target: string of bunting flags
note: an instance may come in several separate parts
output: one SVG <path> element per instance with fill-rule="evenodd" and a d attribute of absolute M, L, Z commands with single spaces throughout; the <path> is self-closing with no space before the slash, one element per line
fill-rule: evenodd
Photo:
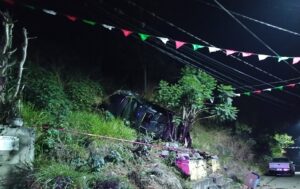
<path fill-rule="evenodd" d="M 82 19 L 76 16 L 71 15 L 67 14 L 61 14 L 55 11 L 47 9 L 43 9 L 37 8 L 31 5 L 26 4 L 22 4 L 22 6 L 32 10 L 40 10 L 47 14 L 54 16 L 58 15 L 66 17 L 69 20 L 73 22 L 77 21 L 81 21 L 84 23 L 92 26 L 101 25 L 105 28 L 111 31 L 115 29 L 121 30 L 124 36 L 127 37 L 133 34 L 137 34 L 140 38 L 143 42 L 144 41 L 151 37 L 151 38 L 155 38 L 159 40 L 165 45 L 172 40 L 175 44 L 175 48 L 178 49 L 184 46 L 185 45 L 191 45 L 194 51 L 201 49 L 207 48 L 209 53 L 215 53 L 213 52 L 224 51 L 227 56 L 235 54 L 240 56 L 245 57 L 257 56 L 258 60 L 262 61 L 268 58 L 272 58 L 277 59 L 277 62 L 279 62 L 287 60 L 291 60 L 292 64 L 296 64 L 300 62 L 300 56 L 296 57 L 284 56 L 276 56 L 272 55 L 262 54 L 251 52 L 246 52 L 237 50 L 220 48 L 218 47 L 192 43 L 172 39 L 164 37 L 156 36 L 148 34 L 133 31 L 106 24 L 99 24 L 95 21 L 86 19 Z M 1 0 L 10 5 L 15 5 L 17 1 L 13 0 Z"/>
<path fill-rule="evenodd" d="M 253 94 L 260 94 L 264 92 L 270 92 L 274 90 L 281 91 L 285 89 L 283 88 L 294 88 L 297 86 L 295 85 L 300 85 L 300 82 L 296 83 L 292 83 L 285 85 L 276 86 L 271 88 L 267 88 L 259 90 L 247 91 L 248 92 L 239 93 L 235 93 L 235 96 L 238 97 L 243 96 L 241 95 L 247 96 L 251 96 Z"/>
<path fill-rule="evenodd" d="M 163 44 L 167 45 L 172 40 L 175 44 L 175 48 L 178 49 L 185 45 L 191 45 L 194 51 L 200 49 L 207 48 L 209 53 L 220 51 L 224 51 L 227 56 L 234 54 L 238 54 L 244 57 L 257 56 L 259 61 L 264 60 L 268 58 L 277 58 L 279 63 L 280 61 L 292 59 L 292 64 L 296 64 L 300 62 L 300 57 L 275 56 L 254 53 L 250 52 L 246 52 L 234 50 L 224 49 L 213 46 L 209 46 L 200 44 L 190 43 L 159 36 L 156 36 L 148 34 L 137 32 L 130 30 L 106 24 L 100 24 L 95 21 L 87 19 L 82 19 L 76 16 L 68 14 L 62 14 L 52 10 L 46 9 L 37 8 L 31 5 L 25 4 L 20 4 L 23 6 L 31 10 L 39 10 L 45 13 L 54 16 L 58 16 L 56 15 L 62 16 L 73 22 L 80 21 L 91 26 L 101 25 L 104 28 L 110 31 L 115 30 L 120 30 L 125 37 L 129 37 L 129 36 L 134 34 L 138 35 L 141 40 L 145 41 L 151 37 L 160 40 Z M 281 91 L 285 88 L 293 88 L 297 86 L 295 85 L 300 85 L 300 81 L 299 83 L 291 83 L 286 85 L 282 85 L 270 88 L 265 88 L 265 89 L 249 91 L 241 93 L 235 93 L 235 97 L 246 96 L 250 96 L 253 94 L 260 94 L 264 92 L 270 92 L 274 90 L 278 90 Z M 14 5 L 16 4 L 15 0 L 1 0 L 10 5 Z"/>

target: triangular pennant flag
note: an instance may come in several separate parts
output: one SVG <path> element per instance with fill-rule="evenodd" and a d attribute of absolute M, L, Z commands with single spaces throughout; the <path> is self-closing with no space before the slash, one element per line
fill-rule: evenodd
<path fill-rule="evenodd" d="M 238 93 L 235 93 L 234 96 L 239 97 L 242 95 Z"/>
<path fill-rule="evenodd" d="M 111 30 L 115 28 L 115 27 L 110 25 L 104 24 L 102 24 L 103 27 L 109 30 Z"/>
<path fill-rule="evenodd" d="M 283 90 L 283 86 L 277 86 L 279 87 L 274 87 L 274 89 L 279 90 Z"/>
<path fill-rule="evenodd" d="M 263 92 L 261 90 L 257 90 L 252 93 L 258 94 L 261 94 Z"/>
<path fill-rule="evenodd" d="M 225 50 L 226 52 L 227 57 L 228 56 L 233 54 L 237 52 L 238 51 L 230 50 Z"/>
<path fill-rule="evenodd" d="M 242 93 L 247 96 L 251 96 L 251 93 L 249 92 L 244 92 L 246 93 Z"/>
<path fill-rule="evenodd" d="M 269 57 L 268 55 L 260 54 L 258 54 L 258 57 L 259 61 L 264 60 Z"/>
<path fill-rule="evenodd" d="M 30 9 L 34 10 L 35 8 L 35 7 L 30 5 L 24 4 L 23 6 Z"/>
<path fill-rule="evenodd" d="M 297 84 L 294 83 L 286 85 L 288 87 L 295 87 L 296 85 Z"/>
<path fill-rule="evenodd" d="M 295 64 L 299 63 L 300 59 L 300 57 L 294 57 L 293 60 L 293 64 Z"/>
<path fill-rule="evenodd" d="M 73 22 L 77 20 L 78 18 L 74 16 L 69 15 L 65 15 L 67 18 L 68 19 L 71 21 L 73 21 Z"/>
<path fill-rule="evenodd" d="M 214 97 L 212 97 L 211 99 L 210 97 L 210 102 L 213 103 L 214 101 Z"/>
<path fill-rule="evenodd" d="M 15 1 L 13 0 L 4 0 L 4 2 L 10 5 L 14 5 L 15 3 Z"/>
<path fill-rule="evenodd" d="M 55 11 L 51 10 L 43 9 L 43 13 L 44 12 L 48 14 L 53 15 L 55 16 L 57 13 Z"/>
<path fill-rule="evenodd" d="M 266 88 L 268 89 L 264 89 L 263 91 L 272 91 L 272 89 L 270 88 Z"/>
<path fill-rule="evenodd" d="M 210 53 L 220 51 L 222 49 L 215 47 L 208 47 Z"/>
<path fill-rule="evenodd" d="M 248 57 L 252 55 L 252 53 L 246 52 L 242 52 L 242 56 L 244 57 Z"/>
<path fill-rule="evenodd" d="M 170 40 L 168 38 L 162 37 L 156 37 L 159 39 L 165 44 L 168 44 L 166 43 Z"/>
<path fill-rule="evenodd" d="M 82 19 L 83 22 L 92 26 L 96 25 L 96 22 L 90 20 Z"/>
<path fill-rule="evenodd" d="M 202 45 L 196 44 L 192 44 L 194 52 L 195 51 L 198 49 L 204 48 L 204 46 Z"/>
<path fill-rule="evenodd" d="M 134 32 L 128 30 L 122 29 L 121 29 L 125 37 L 127 37 L 131 34 Z"/>
<path fill-rule="evenodd" d="M 278 62 L 279 62 L 289 59 L 289 57 L 278 57 Z"/>
<path fill-rule="evenodd" d="M 142 41 L 148 40 L 147 39 L 151 36 L 146 34 L 140 33 L 138 33 Z"/>
<path fill-rule="evenodd" d="M 175 41 L 176 49 L 178 49 L 184 45 L 185 44 L 187 43 L 185 42 L 179 41 Z"/>

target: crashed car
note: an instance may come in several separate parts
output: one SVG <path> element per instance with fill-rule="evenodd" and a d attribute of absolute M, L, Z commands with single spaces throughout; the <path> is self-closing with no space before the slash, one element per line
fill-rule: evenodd
<path fill-rule="evenodd" d="M 141 98 L 136 94 L 132 92 L 128 91 L 119 90 L 110 96 L 107 101 L 105 106 L 107 110 L 111 112 L 115 116 L 120 117 L 127 120 L 131 122 L 134 128 L 143 133 L 149 134 L 153 135 L 155 139 L 163 139 L 167 140 L 172 138 L 173 134 L 174 128 L 172 121 L 174 113 L 171 111 L 145 100 Z"/>

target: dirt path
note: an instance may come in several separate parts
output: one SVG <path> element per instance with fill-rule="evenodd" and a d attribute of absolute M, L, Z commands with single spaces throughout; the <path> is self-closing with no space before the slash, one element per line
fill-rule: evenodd
<path fill-rule="evenodd" d="M 258 189 L 300 189 L 300 172 L 297 172 L 295 176 L 294 177 L 284 176 L 262 176 L 260 186 Z"/>

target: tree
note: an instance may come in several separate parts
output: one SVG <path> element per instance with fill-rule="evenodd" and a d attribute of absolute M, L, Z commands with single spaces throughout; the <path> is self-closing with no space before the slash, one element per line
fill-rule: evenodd
<path fill-rule="evenodd" d="M 3 36 L 1 41 L 0 50 L 0 113 L 1 111 L 0 119 L 0 123 L 6 123 L 10 119 L 19 115 L 20 96 L 23 89 L 22 80 L 23 69 L 27 55 L 27 49 L 28 43 L 27 30 L 23 27 L 23 42 L 20 54 L 22 55 L 18 58 L 16 55 L 17 49 L 13 45 L 13 30 L 14 24 L 11 18 L 8 13 L 0 12 L 1 17 L 2 15 Z"/>
<path fill-rule="evenodd" d="M 289 146 L 294 144 L 294 139 L 293 141 L 292 136 L 289 136 L 289 135 L 285 133 L 286 134 L 275 134 L 273 138 L 275 141 L 275 143 L 272 148 L 272 155 L 275 156 L 282 156 L 285 152 L 285 148 L 287 148 Z"/>
<path fill-rule="evenodd" d="M 232 104 L 232 99 L 234 96 L 233 88 L 230 86 L 222 85 L 218 85 L 215 79 L 201 70 L 189 67 L 182 68 L 181 78 L 176 83 L 172 84 L 162 80 L 159 84 L 158 89 L 154 97 L 154 100 L 164 106 L 176 112 L 179 128 L 179 141 L 187 143 L 187 146 L 191 147 L 190 129 L 199 116 L 204 114 L 209 115 L 210 118 L 216 118 L 222 121 L 227 120 L 236 120 L 237 110 Z M 213 94 L 217 91 L 217 96 Z"/>

